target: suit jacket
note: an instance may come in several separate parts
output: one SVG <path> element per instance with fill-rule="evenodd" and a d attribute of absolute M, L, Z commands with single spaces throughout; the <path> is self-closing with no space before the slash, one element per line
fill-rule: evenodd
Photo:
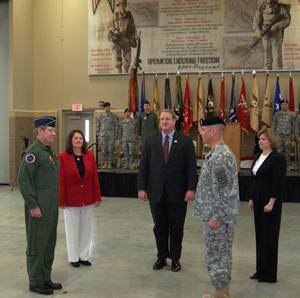
<path fill-rule="evenodd" d="M 284 183 L 286 172 L 286 162 L 283 156 L 274 149 L 269 155 L 264 162 L 260 167 L 257 172 L 255 176 L 252 173 L 252 182 L 250 194 L 250 199 L 256 202 L 267 204 L 271 197 L 275 198 L 280 201 L 281 201 L 284 189 Z M 251 173 L 256 161 L 262 153 L 258 153 L 255 157 L 253 161 L 251 169 Z"/>
<path fill-rule="evenodd" d="M 78 207 L 87 206 L 92 204 L 97 201 L 101 201 L 101 196 L 99 184 L 97 168 L 93 152 L 87 151 L 88 153 L 82 154 L 85 171 L 83 179 L 81 177 L 76 163 L 73 154 L 69 154 L 65 152 L 59 154 L 59 159 L 61 164 L 60 171 L 60 181 L 59 206 Z"/>
<path fill-rule="evenodd" d="M 165 188 L 168 200 L 173 203 L 179 203 L 184 201 L 186 190 L 194 190 L 195 192 L 197 181 L 197 172 L 195 150 L 191 137 L 179 133 L 175 131 L 168 157 L 167 163 L 165 165 L 162 144 L 162 132 L 148 137 L 145 141 L 142 151 L 139 168 L 138 183 L 138 190 L 146 190 L 150 203 L 157 203 L 161 200 L 165 185 Z"/>

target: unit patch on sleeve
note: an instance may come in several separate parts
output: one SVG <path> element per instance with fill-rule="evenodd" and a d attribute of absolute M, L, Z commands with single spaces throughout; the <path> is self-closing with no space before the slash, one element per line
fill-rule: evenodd
<path fill-rule="evenodd" d="M 35 161 L 35 155 L 33 154 L 28 154 L 27 156 L 26 154 L 25 161 L 29 164 L 36 162 Z"/>
<path fill-rule="evenodd" d="M 224 186 L 226 186 L 228 183 L 228 178 L 224 169 L 225 168 L 220 167 L 215 170 L 215 174 L 219 185 Z"/>

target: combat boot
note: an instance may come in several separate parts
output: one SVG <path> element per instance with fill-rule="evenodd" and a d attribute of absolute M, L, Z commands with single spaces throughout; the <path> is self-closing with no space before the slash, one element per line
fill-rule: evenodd
<path fill-rule="evenodd" d="M 219 289 L 215 288 L 215 293 L 213 294 L 206 294 L 201 297 L 204 298 L 230 298 L 229 289 L 229 287 L 227 287 L 225 288 Z"/>
<path fill-rule="evenodd" d="M 130 169 L 129 168 L 128 161 L 126 161 L 124 167 L 121 168 L 124 170 Z"/>
<path fill-rule="evenodd" d="M 133 163 L 134 162 L 130 161 L 129 168 L 131 170 L 135 169 L 134 168 Z"/>
<path fill-rule="evenodd" d="M 104 163 L 102 167 L 100 168 L 104 169 L 107 169 L 108 163 L 108 161 L 106 160 L 104 160 Z"/>
<path fill-rule="evenodd" d="M 112 160 L 109 160 L 108 163 L 107 169 L 112 169 Z"/>

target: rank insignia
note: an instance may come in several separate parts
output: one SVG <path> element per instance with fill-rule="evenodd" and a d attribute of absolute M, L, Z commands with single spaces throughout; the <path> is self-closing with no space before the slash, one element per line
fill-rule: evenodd
<path fill-rule="evenodd" d="M 59 157 L 58 154 L 56 154 L 54 155 L 55 159 L 57 159 L 58 161 Z"/>
<path fill-rule="evenodd" d="M 28 154 L 27 156 L 26 154 L 25 161 L 30 164 L 35 162 L 35 155 L 33 154 Z"/>
<path fill-rule="evenodd" d="M 49 161 L 51 161 L 52 163 L 53 159 L 51 155 L 50 154 L 48 157 Z"/>

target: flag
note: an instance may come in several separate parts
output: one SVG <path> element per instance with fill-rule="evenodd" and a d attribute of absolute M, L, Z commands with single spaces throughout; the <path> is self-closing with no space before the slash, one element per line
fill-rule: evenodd
<path fill-rule="evenodd" d="M 144 111 L 144 106 L 146 98 L 145 95 L 145 79 L 144 70 L 142 70 L 141 77 L 142 75 L 141 82 L 142 80 L 141 87 L 141 94 L 140 109 L 140 113 L 143 113 Z"/>
<path fill-rule="evenodd" d="M 241 129 L 247 133 L 247 135 L 249 135 L 249 131 L 248 112 L 247 108 L 246 91 L 244 79 L 244 75 L 242 75 L 242 85 L 240 93 L 240 98 L 237 107 L 237 121 L 241 123 Z"/>
<path fill-rule="evenodd" d="M 207 100 L 206 109 L 207 117 L 212 116 L 214 116 L 215 112 L 214 111 L 214 100 L 213 91 L 212 80 L 211 75 L 209 75 L 208 80 L 208 91 Z"/>
<path fill-rule="evenodd" d="M 134 117 L 135 118 L 137 110 L 138 110 L 139 101 L 138 90 L 137 73 L 135 68 L 131 68 L 130 71 L 129 78 L 129 82 L 128 101 L 128 107 L 132 110 Z"/>
<path fill-rule="evenodd" d="M 279 72 L 277 75 L 276 83 L 276 87 L 274 103 L 274 107 L 273 116 L 279 111 L 281 110 L 280 101 L 281 103 L 281 95 L 279 81 Z"/>
<path fill-rule="evenodd" d="M 153 112 L 157 114 L 158 118 L 160 118 L 160 102 L 159 97 L 158 82 L 158 78 L 156 77 L 154 81 L 154 86 L 153 103 Z"/>
<path fill-rule="evenodd" d="M 205 110 L 203 104 L 203 93 L 202 80 L 201 75 L 198 80 L 197 95 L 195 101 L 195 103 L 193 113 L 193 124 L 198 127 L 198 133 L 202 132 L 201 131 L 200 119 L 205 119 Z"/>
<path fill-rule="evenodd" d="M 267 72 L 266 78 L 265 89 L 264 102 L 262 116 L 262 121 L 261 121 L 263 125 L 267 125 L 268 127 L 272 127 L 273 116 L 272 113 L 272 104 L 270 94 L 270 93 L 269 74 Z"/>
<path fill-rule="evenodd" d="M 170 85 L 170 81 L 168 77 L 167 77 L 165 81 L 165 109 L 172 109 L 171 98 Z"/>
<path fill-rule="evenodd" d="M 295 111 L 294 94 L 293 86 L 293 82 L 291 73 L 290 72 L 289 81 L 289 110 L 293 112 Z"/>
<path fill-rule="evenodd" d="M 236 105 L 235 88 L 235 75 L 236 74 L 232 73 L 232 83 L 231 96 L 230 109 L 229 114 L 230 122 L 237 122 L 236 115 Z"/>
<path fill-rule="evenodd" d="M 222 75 L 221 85 L 220 98 L 219 112 L 219 116 L 225 121 L 225 77 Z"/>
<path fill-rule="evenodd" d="M 183 117 L 184 133 L 187 135 L 189 135 L 189 130 L 192 125 L 192 112 L 190 94 L 189 79 L 189 75 L 186 75 L 186 82 L 185 93 L 183 111 Z"/>
<path fill-rule="evenodd" d="M 181 82 L 181 78 L 179 74 L 176 77 L 176 84 L 175 95 L 174 112 L 177 118 L 176 124 L 175 125 L 176 131 L 180 132 L 180 125 L 182 117 L 182 104 L 183 106 L 182 99 L 182 93 Z"/>
<path fill-rule="evenodd" d="M 254 75 L 253 73 L 253 81 L 251 98 L 250 109 L 250 125 L 251 129 L 255 132 L 258 132 L 259 128 L 259 112 L 258 107 L 259 103 L 258 92 L 256 77 L 255 73 Z"/>

